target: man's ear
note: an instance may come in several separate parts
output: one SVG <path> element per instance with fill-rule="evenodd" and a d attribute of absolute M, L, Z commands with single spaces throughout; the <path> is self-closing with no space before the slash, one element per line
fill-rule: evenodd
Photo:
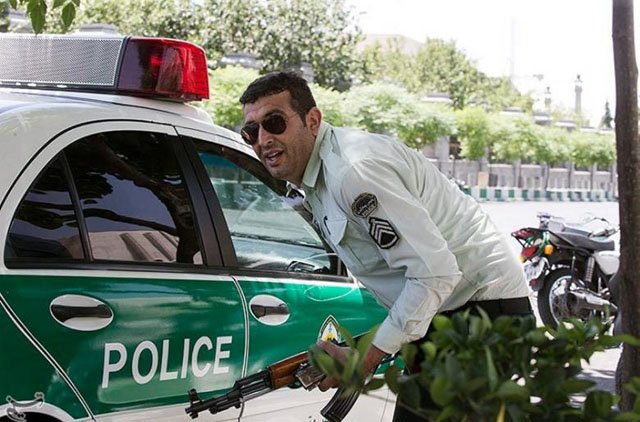
<path fill-rule="evenodd" d="M 305 117 L 306 126 L 309 127 L 314 137 L 318 134 L 320 126 L 322 119 L 322 112 L 316 107 L 314 107 L 308 111 Z"/>

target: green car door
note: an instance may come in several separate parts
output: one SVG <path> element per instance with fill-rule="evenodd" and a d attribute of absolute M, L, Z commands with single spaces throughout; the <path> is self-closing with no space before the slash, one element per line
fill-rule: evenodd
<path fill-rule="evenodd" d="M 195 387 L 202 392 L 224 392 L 247 371 L 246 327 L 247 316 L 239 284 L 233 277 L 211 269 L 220 266 L 220 253 L 212 223 L 190 183 L 194 180 L 175 133 L 167 126 L 126 123 L 118 130 L 117 122 L 80 127 L 63 135 L 75 140 L 62 151 L 48 152 L 53 158 L 17 203 L 4 247 L 4 261 L 7 268 L 0 276 L 3 308 L 12 315 L 12 329 L 28 340 L 48 364 L 38 363 L 38 371 L 22 378 L 29 361 L 7 366 L 7 346 L 3 346 L 0 395 L 26 401 L 42 391 L 44 400 L 77 419 L 87 415 L 120 419 L 161 406 L 171 415 L 186 417 L 184 410 L 188 390 Z M 0 323 L 9 325 L 9 318 L 0 318 Z"/>
<path fill-rule="evenodd" d="M 348 276 L 341 262 L 322 240 L 302 204 L 302 195 L 287 189 L 284 183 L 271 178 L 258 160 L 233 148 L 223 146 L 223 139 L 214 143 L 193 139 L 193 145 L 213 190 L 218 204 L 226 226 L 218 232 L 228 232 L 235 260 L 228 265 L 230 274 L 239 282 L 249 310 L 249 373 L 256 372 L 272 363 L 305 350 L 321 337 L 340 339 L 336 328 L 341 324 L 354 335 L 364 333 L 384 319 L 386 311 L 378 305 L 369 293 Z"/>

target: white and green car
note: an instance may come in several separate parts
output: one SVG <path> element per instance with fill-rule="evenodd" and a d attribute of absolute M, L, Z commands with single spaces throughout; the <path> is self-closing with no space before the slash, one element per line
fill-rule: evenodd
<path fill-rule="evenodd" d="M 189 420 L 184 410 L 188 403 L 187 391 L 195 387 L 203 399 L 227 392 L 237 379 L 256 372 L 277 361 L 305 350 L 321 336 L 334 337 L 338 323 L 358 335 L 381 321 L 387 313 L 347 273 L 341 262 L 322 240 L 302 205 L 300 193 L 287 191 L 284 182 L 273 180 L 237 134 L 214 125 L 207 113 L 185 103 L 209 97 L 205 53 L 193 44 L 171 40 L 109 36 L 47 36 L 1 35 L 0 44 L 0 328 L 0 421 L 143 420 Z M 298 421 L 321 422 L 319 411 L 332 394 L 285 388 L 213 416 L 202 414 L 204 420 Z M 394 406 L 386 406 L 386 392 L 376 397 L 361 397 L 348 419 L 372 421 L 389 419 Z"/>

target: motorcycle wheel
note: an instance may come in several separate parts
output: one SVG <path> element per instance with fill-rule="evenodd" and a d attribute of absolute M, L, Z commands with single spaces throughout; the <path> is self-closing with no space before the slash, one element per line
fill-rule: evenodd
<path fill-rule="evenodd" d="M 546 277 L 543 288 L 538 292 L 537 303 L 540 316 L 544 324 L 556 329 L 559 320 L 571 317 L 576 317 L 586 321 L 594 315 L 594 311 L 585 310 L 578 315 L 572 314 L 571 313 L 566 301 L 566 287 L 571 281 L 571 268 L 560 268 L 550 272 Z"/>

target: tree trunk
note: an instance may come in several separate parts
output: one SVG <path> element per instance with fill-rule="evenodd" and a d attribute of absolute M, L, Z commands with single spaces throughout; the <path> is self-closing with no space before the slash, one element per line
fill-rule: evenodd
<path fill-rule="evenodd" d="M 0 0 L 0 33 L 7 32 L 9 28 L 10 24 L 9 14 L 10 8 L 9 2 Z"/>
<path fill-rule="evenodd" d="M 621 252 L 620 261 L 620 310 L 622 314 L 622 331 L 640 338 L 640 279 L 640 259 L 636 256 L 640 249 L 640 143 L 638 137 L 637 68 L 635 55 L 634 36 L 633 0 L 613 0 L 612 30 L 616 86 L 616 107 L 615 116 L 619 194 L 619 209 L 621 236 L 620 247 Z M 632 377 L 640 375 L 640 349 L 624 345 L 617 377 L 622 384 L 629 382 Z M 633 406 L 633 394 L 622 389 L 621 410 L 630 411 Z"/>
<path fill-rule="evenodd" d="M 543 163 L 542 165 L 542 169 L 543 175 L 542 173 L 543 179 L 543 188 L 545 191 L 548 190 L 549 186 L 550 175 L 551 165 L 547 164 L 548 163 Z"/>

